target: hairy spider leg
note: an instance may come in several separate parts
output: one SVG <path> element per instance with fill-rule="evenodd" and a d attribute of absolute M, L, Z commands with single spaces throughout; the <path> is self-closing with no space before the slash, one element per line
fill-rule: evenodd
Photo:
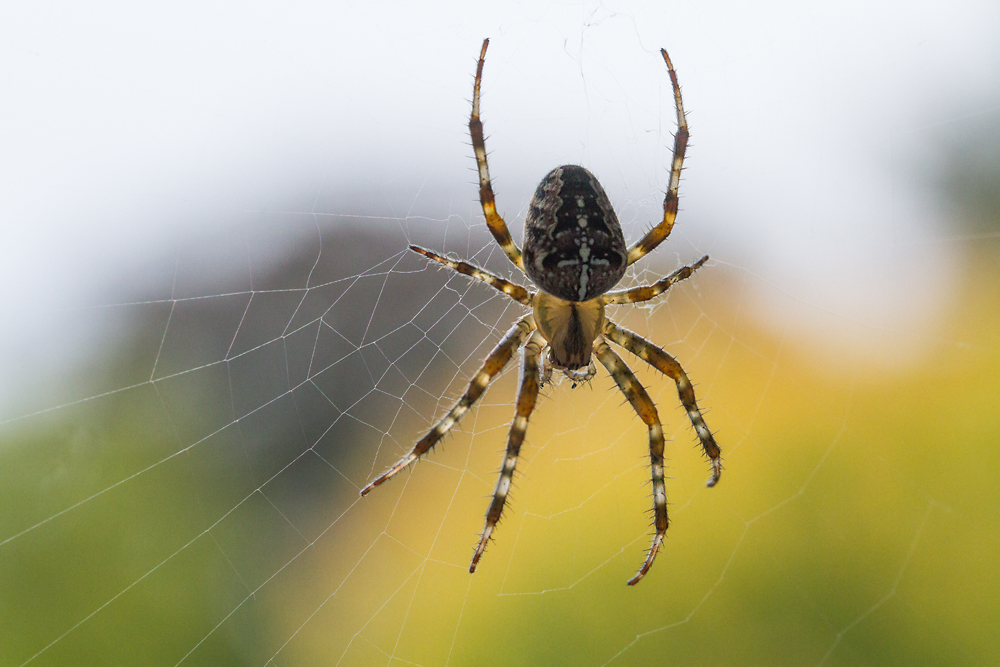
<path fill-rule="evenodd" d="M 671 232 L 677 214 L 679 182 L 689 135 L 680 89 L 675 70 L 665 49 L 660 50 L 668 70 L 674 95 L 678 129 L 674 136 L 674 146 L 668 190 L 664 200 L 664 213 L 662 221 L 648 232 L 645 236 L 630 249 L 628 255 L 628 265 L 632 264 L 656 248 Z"/>
<path fill-rule="evenodd" d="M 475 77 L 471 115 L 469 125 L 472 143 L 477 164 L 480 186 L 480 200 L 488 228 L 510 261 L 523 271 L 524 267 L 520 250 L 513 240 L 504 219 L 497 213 L 494 194 L 489 173 L 483 127 L 480 117 L 480 94 L 482 74 L 489 40 L 485 39 L 482 46 Z"/>
<path fill-rule="evenodd" d="M 613 378 L 637 414 L 648 427 L 651 475 L 653 494 L 653 502 L 655 535 L 645 560 L 639 571 L 627 583 L 631 586 L 640 581 L 650 568 L 662 544 L 668 525 L 667 501 L 664 478 L 664 437 L 661 423 L 655 406 L 645 389 L 622 359 L 608 346 L 602 336 L 594 342 L 594 352 Z"/>
<path fill-rule="evenodd" d="M 518 348 L 535 328 L 532 316 L 528 315 L 517 322 L 492 351 L 471 381 L 466 391 L 445 417 L 420 440 L 416 444 L 410 452 L 389 469 L 361 490 L 361 496 L 366 495 L 374 488 L 387 481 L 437 444 L 481 396 L 492 379 L 504 368 Z"/>
<path fill-rule="evenodd" d="M 619 304 L 643 302 L 650 300 L 661 294 L 677 283 L 688 278 L 710 258 L 706 255 L 695 263 L 678 269 L 669 275 L 649 285 L 618 291 L 608 292 L 603 297 L 606 304 Z"/>
<path fill-rule="evenodd" d="M 678 361 L 661 348 L 644 338 L 607 320 L 604 326 L 604 335 L 610 340 L 630 352 L 675 381 L 680 399 L 697 434 L 705 455 L 711 460 L 712 472 L 706 486 L 711 487 L 718 483 L 721 475 L 721 451 L 705 421 L 696 401 L 693 385 Z"/>
<path fill-rule="evenodd" d="M 539 370 L 541 351 L 545 344 L 543 337 L 536 330 L 522 350 L 519 391 L 517 396 L 516 411 L 509 433 L 507 448 L 491 504 L 487 512 L 482 534 L 469 568 L 470 574 L 475 571 L 495 527 L 501 517 L 512 482 L 518 456 L 526 434 L 529 418 L 534 409 L 539 390 Z"/>
<path fill-rule="evenodd" d="M 410 245 L 409 249 L 441 264 L 459 273 L 483 282 L 500 291 L 514 300 L 527 306 L 532 306 L 532 293 L 522 287 L 493 274 L 468 262 L 452 260 L 427 249 L 414 245 Z"/>

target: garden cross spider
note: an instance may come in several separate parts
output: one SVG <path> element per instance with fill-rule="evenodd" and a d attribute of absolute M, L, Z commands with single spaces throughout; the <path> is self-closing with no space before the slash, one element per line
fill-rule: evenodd
<path fill-rule="evenodd" d="M 721 474 L 721 453 L 697 406 L 692 384 L 679 363 L 661 348 L 605 317 L 605 305 L 650 301 L 690 275 L 707 261 L 707 256 L 650 285 L 609 292 L 624 275 L 626 268 L 656 248 L 671 232 L 677 212 L 679 182 L 688 134 L 677 76 L 666 51 L 661 49 L 672 85 L 678 123 L 662 221 L 627 251 L 622 229 L 606 193 L 593 174 L 578 165 L 557 166 L 542 179 L 535 192 L 526 217 L 523 252 L 515 244 L 502 217 L 497 212 L 489 174 L 480 111 L 481 80 L 489 39 L 483 42 L 477 66 L 469 126 L 479 175 L 481 204 L 489 230 L 509 259 L 539 288 L 535 293 L 466 262 L 448 259 L 432 251 L 412 245 L 408 248 L 457 272 L 483 282 L 533 310 L 510 329 L 484 362 L 457 403 L 402 459 L 360 491 L 365 495 L 428 452 L 465 414 L 519 348 L 523 347 L 515 416 L 511 425 L 505 457 L 479 542 L 468 570 L 474 572 L 504 508 L 517 460 L 543 376 L 555 368 L 575 382 L 589 380 L 595 373 L 592 354 L 602 363 L 648 429 L 655 533 L 644 563 L 627 584 L 634 585 L 648 572 L 669 527 L 664 477 L 664 436 L 655 405 L 642 385 L 608 342 L 621 346 L 675 381 L 679 396 L 713 469 L 706 485 L 715 486 Z M 540 372 L 542 351 L 548 349 L 544 372 Z"/>

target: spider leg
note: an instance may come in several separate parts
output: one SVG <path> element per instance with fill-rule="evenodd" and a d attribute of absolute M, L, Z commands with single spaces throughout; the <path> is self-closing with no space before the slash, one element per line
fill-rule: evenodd
<path fill-rule="evenodd" d="M 674 68 L 665 49 L 660 50 L 668 69 L 674 96 L 678 128 L 674 138 L 673 155 L 668 190 L 664 202 L 664 213 L 662 221 L 649 232 L 629 250 L 628 257 L 629 266 L 656 248 L 671 232 L 677 214 L 679 182 L 689 134 L 678 81 Z"/>
<path fill-rule="evenodd" d="M 451 260 L 432 251 L 415 245 L 410 245 L 409 249 L 441 264 L 457 272 L 485 283 L 504 293 L 512 299 L 528 306 L 532 305 L 532 294 L 522 287 L 497 276 L 485 270 L 466 262 Z"/>
<path fill-rule="evenodd" d="M 706 485 L 712 487 L 718 482 L 721 474 L 721 451 L 706 423 L 697 404 L 693 387 L 687 375 L 679 363 L 674 358 L 659 347 L 638 335 L 606 319 L 604 327 L 604 335 L 609 339 L 643 360 L 675 381 L 680 399 L 698 436 L 705 454 L 711 461 L 712 473 Z"/>
<path fill-rule="evenodd" d="M 646 391 L 626 364 L 607 344 L 601 336 L 594 342 L 594 353 L 609 372 L 638 415 L 648 427 L 651 474 L 653 493 L 654 527 L 656 532 L 646 558 L 639 571 L 628 581 L 628 585 L 635 585 L 649 570 L 662 544 L 668 525 L 667 503 L 664 478 L 664 436 L 656 408 Z"/>
<path fill-rule="evenodd" d="M 517 398 L 516 413 L 509 432 L 508 443 L 504 460 L 491 503 L 486 515 L 484 529 L 469 568 L 470 573 L 475 571 L 493 531 L 501 516 L 511 484 L 520 449 L 524 440 L 530 415 L 534 409 L 539 389 L 539 368 L 541 349 L 545 343 L 541 335 L 536 331 L 523 348 L 520 373 L 520 386 Z"/>
<path fill-rule="evenodd" d="M 495 198 L 489 173 L 482 122 L 480 118 L 480 94 L 482 74 L 489 40 L 485 39 L 483 43 L 478 61 L 474 85 L 472 109 L 469 126 L 480 182 L 480 200 L 488 228 L 510 261 L 523 271 L 524 267 L 520 250 L 514 242 L 504 220 L 496 211 Z"/>
<path fill-rule="evenodd" d="M 483 393 L 491 380 L 505 367 L 514 353 L 535 328 L 532 316 L 528 315 L 515 324 L 493 350 L 469 384 L 468 389 L 443 419 L 420 440 L 414 446 L 410 452 L 389 469 L 362 489 L 360 495 L 367 495 L 371 490 L 387 481 L 433 447 L 464 415 Z"/>
<path fill-rule="evenodd" d="M 606 304 L 618 304 L 642 302 L 650 300 L 666 291 L 673 285 L 689 277 L 709 259 L 707 255 L 691 265 L 684 266 L 651 285 L 642 286 L 626 290 L 615 291 L 606 293 L 603 298 Z"/>

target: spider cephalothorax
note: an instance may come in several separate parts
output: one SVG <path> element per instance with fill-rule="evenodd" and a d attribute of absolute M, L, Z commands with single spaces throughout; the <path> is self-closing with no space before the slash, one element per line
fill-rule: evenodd
<path fill-rule="evenodd" d="M 362 496 L 382 484 L 432 448 L 459 421 L 518 349 L 523 347 L 519 389 L 505 457 L 470 572 L 474 572 L 504 508 L 528 422 L 535 405 L 543 370 L 542 353 L 547 350 L 548 367 L 562 371 L 575 382 L 593 377 L 592 355 L 602 363 L 648 429 L 655 535 L 642 567 L 628 583 L 633 586 L 647 573 L 662 543 L 668 524 L 664 469 L 664 436 L 655 405 L 624 361 L 609 347 L 608 341 L 628 350 L 675 381 L 679 396 L 713 469 L 707 485 L 714 486 L 721 473 L 721 453 L 698 408 L 691 382 L 678 362 L 665 351 L 605 317 L 605 305 L 649 301 L 686 278 L 706 262 L 707 256 L 650 285 L 610 292 L 631 265 L 657 247 L 670 233 L 676 216 L 679 181 L 688 133 L 677 77 L 666 51 L 661 49 L 673 88 L 678 124 L 663 219 L 628 250 L 618 220 L 607 195 L 595 176 L 581 166 L 566 165 L 553 169 L 541 181 L 531 201 L 526 219 L 523 252 L 514 242 L 502 217 L 496 211 L 479 111 L 481 81 L 488 40 L 483 41 L 474 86 L 470 131 L 479 173 L 481 203 L 488 227 L 506 256 L 539 288 L 535 293 L 463 261 L 449 259 L 430 250 L 410 245 L 410 249 L 455 271 L 484 282 L 533 310 L 515 323 L 484 362 L 457 403 L 401 460 L 361 490 Z"/>

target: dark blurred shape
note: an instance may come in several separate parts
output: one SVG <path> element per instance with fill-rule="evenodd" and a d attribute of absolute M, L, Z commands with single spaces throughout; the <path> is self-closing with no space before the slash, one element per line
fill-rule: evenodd
<path fill-rule="evenodd" d="M 988 113 L 965 120 L 952 136 L 945 148 L 945 165 L 939 177 L 946 196 L 959 207 L 959 221 L 970 235 L 996 236 L 1000 231 L 1000 108 Z"/>

